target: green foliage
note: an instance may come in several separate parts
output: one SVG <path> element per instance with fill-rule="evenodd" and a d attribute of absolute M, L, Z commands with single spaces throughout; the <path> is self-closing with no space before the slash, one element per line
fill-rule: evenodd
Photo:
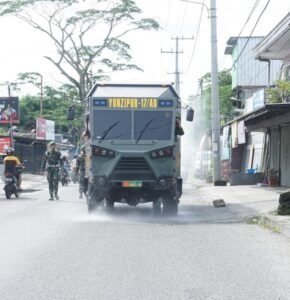
<path fill-rule="evenodd" d="M 276 85 L 276 87 L 274 88 L 267 89 L 268 101 L 270 103 L 281 103 L 289 101 L 290 97 L 290 83 L 289 81 L 281 80 L 277 80 Z"/>
<path fill-rule="evenodd" d="M 83 126 L 82 121 L 82 112 L 83 110 L 81 104 L 78 100 L 78 95 L 77 91 L 73 86 L 69 85 L 64 85 L 57 89 L 52 87 L 46 86 L 44 88 L 43 111 L 43 117 L 46 119 L 55 121 L 56 127 L 56 131 L 60 133 L 69 133 L 72 128 L 76 128 L 79 132 Z M 20 114 L 21 116 L 20 127 L 26 130 L 31 130 L 35 128 L 36 122 L 36 118 L 39 117 L 40 103 L 40 97 L 28 95 L 20 99 Z M 76 120 L 67 122 L 67 109 L 72 105 L 74 105 L 76 110 Z"/>
<path fill-rule="evenodd" d="M 232 102 L 230 98 L 233 96 L 232 85 L 232 78 L 231 71 L 227 69 L 220 71 L 218 75 L 219 87 L 220 112 L 221 118 L 221 124 L 225 124 L 227 122 L 231 119 L 233 111 L 233 107 Z M 211 73 L 207 73 L 199 79 L 202 81 L 203 89 L 202 93 L 202 97 L 203 113 L 202 111 L 204 122 L 204 127 L 207 129 L 211 128 Z"/>

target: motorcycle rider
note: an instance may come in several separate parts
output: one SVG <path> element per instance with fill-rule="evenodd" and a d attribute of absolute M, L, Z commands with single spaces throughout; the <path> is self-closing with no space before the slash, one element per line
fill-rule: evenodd
<path fill-rule="evenodd" d="M 14 175 L 17 181 L 17 188 L 20 190 L 22 190 L 21 186 L 22 180 L 21 171 L 23 167 L 23 166 L 20 161 L 14 154 L 15 154 L 15 150 L 12 148 L 7 148 L 6 151 L 7 156 L 5 157 L 4 162 L 4 174 L 5 176 L 9 175 Z"/>
<path fill-rule="evenodd" d="M 87 161 L 86 148 L 84 144 L 81 148 L 81 151 L 78 157 L 77 156 L 76 169 L 76 173 L 79 177 L 79 198 L 81 199 L 83 198 L 83 194 L 87 195 L 88 187 L 88 175 L 86 171 L 87 171 Z"/>
<path fill-rule="evenodd" d="M 49 185 L 49 192 L 50 196 L 49 200 L 54 200 L 54 198 L 59 201 L 58 191 L 59 175 L 60 167 L 62 167 L 62 165 L 61 152 L 56 149 L 56 145 L 54 141 L 49 142 L 49 150 L 46 151 L 44 157 L 42 168 L 43 172 L 44 171 L 46 167 L 47 173 L 47 178 Z"/>
<path fill-rule="evenodd" d="M 66 156 L 63 156 L 62 159 L 62 176 L 66 176 L 67 181 L 69 180 L 70 172 L 70 164 Z"/>

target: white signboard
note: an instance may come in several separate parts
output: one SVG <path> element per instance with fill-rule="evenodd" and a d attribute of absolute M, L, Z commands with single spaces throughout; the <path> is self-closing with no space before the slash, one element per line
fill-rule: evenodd
<path fill-rule="evenodd" d="M 240 121 L 238 123 L 238 144 L 244 144 L 246 143 L 246 139 L 245 130 L 244 120 Z"/>
<path fill-rule="evenodd" d="M 36 125 L 36 137 L 37 139 L 46 140 L 54 140 L 55 138 L 55 122 L 50 120 L 48 120 L 41 118 L 37 118 Z"/>
<path fill-rule="evenodd" d="M 55 122 L 50 120 L 46 120 L 46 140 L 54 140 L 55 138 Z"/>

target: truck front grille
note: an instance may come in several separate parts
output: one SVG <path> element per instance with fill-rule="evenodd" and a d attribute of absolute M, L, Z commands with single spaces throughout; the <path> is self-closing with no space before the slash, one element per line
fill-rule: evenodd
<path fill-rule="evenodd" d="M 114 180 L 155 180 L 155 176 L 147 162 L 144 157 L 122 157 L 117 164 L 114 170 L 111 175 L 111 179 Z"/>

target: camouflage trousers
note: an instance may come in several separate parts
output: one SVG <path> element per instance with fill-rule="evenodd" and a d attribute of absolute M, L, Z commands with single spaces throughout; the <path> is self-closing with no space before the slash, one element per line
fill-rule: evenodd
<path fill-rule="evenodd" d="M 79 193 L 81 194 L 85 193 L 86 194 L 88 190 L 88 179 L 89 178 L 85 177 L 85 172 L 80 172 L 79 177 Z"/>
<path fill-rule="evenodd" d="M 48 167 L 47 172 L 47 178 L 49 186 L 49 191 L 50 195 L 54 195 L 53 194 L 57 195 L 58 191 L 59 177 L 59 167 Z"/>

